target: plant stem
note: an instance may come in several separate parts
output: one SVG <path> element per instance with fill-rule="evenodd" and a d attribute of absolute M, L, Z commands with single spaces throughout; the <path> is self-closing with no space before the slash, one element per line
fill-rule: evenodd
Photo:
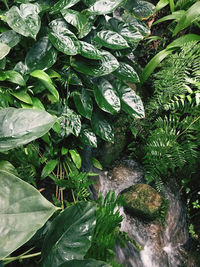
<path fill-rule="evenodd" d="M 61 196 L 61 207 L 63 211 L 64 209 L 64 203 L 63 190 L 64 189 L 60 188 Z M 60 175 L 61 179 L 64 179 L 64 175 L 63 170 L 62 163 L 60 163 Z"/>
<path fill-rule="evenodd" d="M 185 133 L 194 123 L 200 119 L 200 116 L 199 116 L 193 120 L 185 130 L 178 135 L 176 139 Z"/>
<path fill-rule="evenodd" d="M 22 254 L 18 256 L 14 257 L 8 257 L 2 260 L 5 261 L 4 265 L 6 265 L 12 262 L 17 260 L 21 260 L 34 257 L 41 255 L 41 252 L 39 252 L 31 254 L 25 255 L 26 254 L 32 250 L 33 249 L 35 248 L 32 248 Z"/>

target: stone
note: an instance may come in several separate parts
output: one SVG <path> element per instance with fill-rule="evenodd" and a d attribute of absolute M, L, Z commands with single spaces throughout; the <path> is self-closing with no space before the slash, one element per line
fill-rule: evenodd
<path fill-rule="evenodd" d="M 150 186 L 146 184 L 137 184 L 128 188 L 121 192 L 121 195 L 125 196 L 124 197 L 124 204 L 125 210 L 129 213 L 135 216 L 141 217 L 142 219 L 153 220 L 158 216 L 163 203 L 163 198 L 155 189 Z"/>

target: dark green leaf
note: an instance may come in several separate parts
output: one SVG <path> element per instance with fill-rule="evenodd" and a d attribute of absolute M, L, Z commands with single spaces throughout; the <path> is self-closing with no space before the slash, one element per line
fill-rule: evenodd
<path fill-rule="evenodd" d="M 69 152 L 73 161 L 77 168 L 78 169 L 82 168 L 81 167 L 82 161 L 80 154 L 75 150 L 69 150 Z"/>
<path fill-rule="evenodd" d="M 25 61 L 26 64 L 29 69 L 29 72 L 31 72 L 37 69 L 44 70 L 49 68 L 56 62 L 57 56 L 57 52 L 52 46 L 52 45 L 49 40 L 48 37 L 42 37 L 38 42 L 34 44 L 34 45 L 28 52 L 26 56 Z"/>
<path fill-rule="evenodd" d="M 14 91 L 9 93 L 14 96 L 14 97 L 27 104 L 31 104 L 30 105 L 32 104 L 32 100 L 30 96 L 27 92 L 26 90 L 23 90 L 19 91 Z"/>
<path fill-rule="evenodd" d="M 36 36 L 39 31 L 41 22 L 39 17 L 38 15 L 40 11 L 39 5 L 35 4 L 27 3 L 29 4 L 21 4 L 20 6 L 20 10 L 17 6 L 12 6 L 6 14 L 6 21 L 11 28 L 16 32 L 24 36 L 29 37 L 36 39 Z"/>
<path fill-rule="evenodd" d="M 74 99 L 75 105 L 79 113 L 83 116 L 89 119 L 91 119 L 92 112 L 93 108 L 93 103 L 91 98 L 86 89 L 82 88 L 82 90 L 81 94 L 76 94 L 74 95 Z"/>
<path fill-rule="evenodd" d="M 96 37 L 95 40 L 95 41 L 103 46 L 107 47 L 111 49 L 123 49 L 129 47 L 129 46 L 127 42 L 122 36 L 115 32 L 108 30 L 103 30 L 99 32 L 98 32 Z"/>
<path fill-rule="evenodd" d="M 70 134 L 75 134 L 73 135 L 78 136 L 80 132 L 81 128 L 81 123 L 80 116 L 72 110 L 68 108 L 66 113 L 63 113 L 61 119 L 62 126 L 64 129 L 66 137 L 67 136 Z"/>
<path fill-rule="evenodd" d="M 94 59 L 99 60 L 103 58 L 102 54 L 103 53 L 94 46 L 93 45 L 86 42 L 80 41 L 80 54 L 85 57 L 90 59 Z"/>
<path fill-rule="evenodd" d="M 0 163 L 0 169 L 1 171 L 5 171 L 14 175 L 17 175 L 17 171 L 13 165 L 9 162 L 4 160 L 1 160 Z"/>
<path fill-rule="evenodd" d="M 140 32 L 141 35 L 145 37 L 146 36 L 150 35 L 150 30 L 146 24 L 130 15 L 131 14 L 127 14 L 123 16 L 123 19 L 126 24 L 124 25 L 130 25 L 128 26 L 132 29 L 130 30 L 134 29 L 139 32 Z"/>
<path fill-rule="evenodd" d="M 48 132 L 55 122 L 57 118 L 52 116 L 48 113 L 44 111 L 35 110 L 29 109 L 23 109 L 8 108 L 0 110 L 0 126 L 1 124 L 0 133 L 0 151 L 5 151 L 13 148 L 18 146 L 26 144 L 42 136 L 47 132 Z"/>
<path fill-rule="evenodd" d="M 131 2 L 133 3 L 132 8 L 133 8 L 132 11 L 134 15 L 140 19 L 147 19 L 154 14 L 155 10 L 155 6 L 152 4 L 146 1 L 137 1 L 139 0 Z"/>
<path fill-rule="evenodd" d="M 46 236 L 43 244 L 42 253 L 43 263 L 43 267 L 47 267 L 52 266 L 56 267 L 61 264 L 66 262 L 66 260 L 81 259 L 84 257 L 91 244 L 91 240 L 95 225 L 96 220 L 95 215 L 96 207 L 93 203 L 87 202 L 80 202 L 67 208 L 58 216 L 54 220 L 51 224 L 49 231 Z"/>
<path fill-rule="evenodd" d="M 50 173 L 51 175 L 51 173 L 55 168 L 58 163 L 58 162 L 57 158 L 56 160 L 49 160 L 46 164 L 42 171 L 41 178 L 42 179 L 46 178 Z"/>
<path fill-rule="evenodd" d="M 10 51 L 11 47 L 8 46 L 8 45 L 1 43 L 0 44 L 0 60 L 4 58 Z"/>
<path fill-rule="evenodd" d="M 17 84 L 21 86 L 25 86 L 26 84 L 25 80 L 24 79 L 21 74 L 20 74 L 17 72 L 13 70 L 9 70 L 11 71 L 5 71 L 4 73 L 6 76 L 6 80 L 7 80 L 13 83 Z"/>
<path fill-rule="evenodd" d="M 120 6 L 125 2 L 127 2 L 124 0 L 98 0 L 100 1 L 96 1 L 89 9 L 86 10 L 91 14 L 93 14 L 100 15 L 107 14 L 113 12 L 116 8 Z"/>
<path fill-rule="evenodd" d="M 144 113 L 144 109 L 143 104 L 140 97 L 137 95 L 136 94 L 133 89 L 130 88 L 126 85 L 121 82 L 118 81 L 114 83 L 119 93 L 119 97 L 120 95 L 122 109 L 134 118 L 144 118 L 145 114 Z"/>
<path fill-rule="evenodd" d="M 77 71 L 82 73 L 85 74 L 97 77 L 106 75 L 113 72 L 115 70 L 119 67 L 119 64 L 116 58 L 110 53 L 106 51 L 102 51 L 102 53 L 103 59 L 100 61 L 82 61 L 84 60 L 78 61 L 78 60 L 72 63 L 73 68 Z"/>
<path fill-rule="evenodd" d="M 25 243 L 35 234 L 37 230 L 41 228 L 51 215 L 55 212 L 57 208 L 55 207 L 40 194 L 37 189 L 25 182 L 21 180 L 13 174 L 0 170 L 0 201 L 1 205 L 0 214 L 1 225 L 0 232 L 0 258 L 3 258 L 7 256 Z"/>
<path fill-rule="evenodd" d="M 65 9 L 69 8 L 79 2 L 81 0 L 59 0 L 58 2 L 57 0 L 57 4 L 56 2 L 51 9 L 51 13 L 56 13 L 62 11 L 65 7 Z"/>
<path fill-rule="evenodd" d="M 128 82 L 137 83 L 139 82 L 139 78 L 135 70 L 129 65 L 123 62 L 120 62 L 120 65 L 118 69 L 113 72 L 114 75 L 120 79 Z"/>
<path fill-rule="evenodd" d="M 60 267 L 110 267 L 112 266 L 107 263 L 102 261 L 100 261 L 93 259 L 87 259 L 83 260 L 75 260 L 67 261 L 59 266 Z"/>
<path fill-rule="evenodd" d="M 114 141 L 114 132 L 111 125 L 109 123 L 104 117 L 101 113 L 94 113 L 92 117 L 91 123 L 93 131 L 103 139 L 109 142 L 113 143 Z"/>
<path fill-rule="evenodd" d="M 0 34 L 0 43 L 2 43 L 8 45 L 9 47 L 13 47 L 17 45 L 20 41 L 21 40 L 21 36 L 16 33 L 16 32 L 12 30 L 9 30 Z"/>
<path fill-rule="evenodd" d="M 124 24 L 124 23 L 120 25 L 119 30 L 120 35 L 129 43 L 133 44 L 137 43 L 141 40 L 143 39 L 143 35 L 135 28 L 128 24 Z"/>
<path fill-rule="evenodd" d="M 78 40 L 74 34 L 67 28 L 67 26 L 66 22 L 62 19 L 55 19 L 57 20 L 53 20 L 49 25 L 51 29 L 49 33 L 49 38 L 50 40 L 57 50 L 62 52 L 68 55 L 75 55 L 79 53 L 80 46 Z"/>
<path fill-rule="evenodd" d="M 97 84 L 94 88 L 94 93 L 95 99 L 99 107 L 103 110 L 109 113 L 114 114 L 118 113 L 120 110 L 120 100 L 115 90 L 110 83 L 106 80 L 102 78 L 98 80 Z"/>
<path fill-rule="evenodd" d="M 85 123 L 83 126 L 82 124 L 80 135 L 79 137 L 81 141 L 85 144 L 89 146 L 96 147 L 97 147 L 97 140 L 96 136 L 90 127 L 88 127 Z"/>

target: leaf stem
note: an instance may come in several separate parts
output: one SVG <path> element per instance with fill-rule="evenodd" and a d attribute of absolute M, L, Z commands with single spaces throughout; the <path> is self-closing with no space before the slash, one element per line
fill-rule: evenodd
<path fill-rule="evenodd" d="M 186 129 L 177 136 L 177 138 L 184 134 L 194 123 L 200 119 L 200 116 L 199 116 L 193 120 Z"/>
<path fill-rule="evenodd" d="M 32 250 L 34 249 L 34 247 L 28 250 L 22 254 L 18 256 L 14 257 L 7 257 L 4 259 L 1 260 L 6 262 L 4 262 L 4 265 L 6 265 L 12 262 L 17 260 L 21 260 L 34 257 L 41 255 L 41 252 L 39 252 L 31 254 L 25 255 L 28 253 Z"/>

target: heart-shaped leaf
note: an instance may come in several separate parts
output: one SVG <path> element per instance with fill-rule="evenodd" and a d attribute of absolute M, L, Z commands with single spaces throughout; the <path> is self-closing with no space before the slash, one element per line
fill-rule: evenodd
<path fill-rule="evenodd" d="M 10 47 L 14 47 L 15 46 L 20 42 L 21 38 L 21 36 L 14 31 L 13 30 L 9 30 L 0 34 L 0 43 L 2 43 L 6 44 Z"/>
<path fill-rule="evenodd" d="M 42 249 L 43 267 L 47 267 L 52 266 L 56 267 L 61 264 L 66 262 L 66 260 L 81 259 L 84 257 L 91 244 L 91 239 L 94 229 L 96 221 L 95 214 L 96 208 L 95 204 L 88 202 L 80 202 L 67 208 L 58 216 L 54 220 L 51 224 L 50 228 L 45 238 Z"/>
<path fill-rule="evenodd" d="M 81 128 L 80 136 L 79 137 L 81 141 L 85 144 L 89 146 L 95 147 L 96 149 L 97 145 L 97 138 L 93 131 L 92 130 L 88 125 L 84 124 L 83 124 Z"/>
<path fill-rule="evenodd" d="M 93 103 L 91 98 L 87 91 L 83 87 L 81 93 L 82 94 L 75 94 L 74 97 L 74 102 L 77 109 L 80 114 L 85 117 L 89 119 L 91 119 L 92 112 L 93 108 Z"/>
<path fill-rule="evenodd" d="M 111 125 L 104 117 L 99 111 L 98 113 L 94 113 L 92 117 L 91 124 L 93 131 L 99 136 L 103 139 L 109 142 L 114 143 L 114 132 Z"/>
<path fill-rule="evenodd" d="M 138 83 L 139 81 L 139 79 L 138 75 L 134 69 L 129 65 L 123 62 L 120 62 L 120 65 L 118 69 L 113 72 L 114 75 L 118 78 L 125 81 L 134 83 Z"/>
<path fill-rule="evenodd" d="M 26 144 L 42 136 L 49 131 L 55 122 L 57 118 L 52 116 L 48 113 L 44 111 L 35 110 L 29 109 L 23 109 L 7 108 L 0 110 L 0 126 L 1 124 L 0 133 L 0 151 L 5 151 L 13 148 L 18 146 Z"/>
<path fill-rule="evenodd" d="M 96 1 L 89 9 L 86 10 L 91 14 L 100 15 L 107 14 L 113 12 L 116 8 L 120 6 L 127 1 L 125 0 L 98 0 L 100 1 Z"/>
<path fill-rule="evenodd" d="M 110 83 L 106 80 L 102 78 L 98 80 L 97 84 L 94 88 L 94 93 L 95 99 L 99 107 L 103 110 L 109 113 L 114 114 L 118 113 L 120 110 L 120 100 L 116 92 Z"/>
<path fill-rule="evenodd" d="M 79 267 L 110 267 L 112 266 L 107 263 L 102 261 L 100 261 L 93 259 L 87 259 L 83 260 L 75 260 L 67 261 L 59 266 L 60 267 L 70 267 L 74 266 Z"/>
<path fill-rule="evenodd" d="M 52 14 L 62 11 L 65 7 L 65 9 L 69 8 L 79 2 L 81 0 L 60 0 L 56 2 L 51 9 L 51 13 L 54 13 Z"/>
<path fill-rule="evenodd" d="M 108 30 L 103 30 L 99 32 L 98 32 L 96 37 L 95 40 L 95 41 L 103 46 L 107 47 L 111 49 L 124 49 L 129 47 L 129 46 L 126 40 L 119 34 L 115 32 Z"/>
<path fill-rule="evenodd" d="M 10 51 L 11 47 L 6 44 L 2 43 L 0 43 L 0 60 L 4 58 Z"/>
<path fill-rule="evenodd" d="M 41 228 L 51 215 L 55 212 L 57 208 L 55 207 L 40 194 L 37 189 L 12 174 L 2 170 L 0 170 L 0 201 L 1 205 L 0 212 L 0 258 L 3 258 L 7 256 L 25 243 L 35 234 L 37 230 Z"/>
<path fill-rule="evenodd" d="M 11 7 L 6 14 L 6 20 L 9 26 L 16 32 L 26 37 L 31 37 L 35 39 L 36 39 L 36 36 L 39 31 L 41 23 L 39 15 L 38 15 L 40 11 L 39 5 L 35 4 L 27 3 L 29 4 L 21 4 L 20 6 L 20 10 L 18 7 L 14 6 Z"/>
<path fill-rule="evenodd" d="M 53 48 L 51 43 L 48 38 L 47 36 L 43 37 L 37 42 L 34 45 L 28 52 L 25 59 L 25 62 L 29 70 L 29 72 L 31 72 L 37 69 L 44 70 L 49 68 L 56 62 L 57 56 L 57 51 Z"/>
<path fill-rule="evenodd" d="M 98 60 L 103 59 L 102 52 L 99 50 L 94 46 L 93 45 L 83 41 L 80 41 L 80 54 L 85 57 L 90 59 L 94 59 Z"/>
<path fill-rule="evenodd" d="M 49 33 L 49 38 L 52 43 L 57 50 L 62 52 L 68 55 L 74 55 L 78 54 L 80 47 L 78 40 L 74 34 L 69 30 L 66 22 L 62 19 L 55 19 L 57 20 L 53 20 L 49 25 L 51 29 Z"/>

